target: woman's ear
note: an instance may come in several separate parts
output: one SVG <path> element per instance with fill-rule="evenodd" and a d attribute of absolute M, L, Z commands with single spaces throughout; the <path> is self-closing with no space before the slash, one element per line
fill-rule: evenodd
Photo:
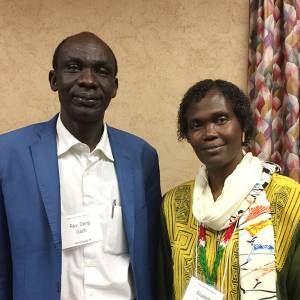
<path fill-rule="evenodd" d="M 52 90 L 52 91 L 56 92 L 58 90 L 57 85 L 57 78 L 55 70 L 51 70 L 49 73 L 49 80 L 50 86 Z"/>
<path fill-rule="evenodd" d="M 241 140 L 243 146 L 245 143 L 245 133 L 243 130 Z"/>

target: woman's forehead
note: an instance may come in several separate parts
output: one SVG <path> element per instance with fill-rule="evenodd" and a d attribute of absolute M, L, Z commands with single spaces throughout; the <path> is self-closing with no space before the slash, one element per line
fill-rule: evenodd
<path fill-rule="evenodd" d="M 199 99 L 195 98 L 190 104 L 187 110 L 191 111 L 192 110 L 200 110 L 204 111 L 213 110 L 217 110 L 215 111 L 221 110 L 232 111 L 232 108 L 231 103 L 221 92 L 213 90 L 214 91 L 208 91 L 205 96 Z"/>

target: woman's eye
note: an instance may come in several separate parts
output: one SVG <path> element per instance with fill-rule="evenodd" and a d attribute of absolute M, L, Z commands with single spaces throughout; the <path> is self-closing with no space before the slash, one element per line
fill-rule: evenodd
<path fill-rule="evenodd" d="M 190 128 L 192 129 L 196 129 L 201 127 L 202 125 L 202 123 L 201 122 L 197 120 L 194 120 L 190 122 Z"/>
<path fill-rule="evenodd" d="M 216 124 L 223 124 L 227 122 L 228 118 L 224 116 L 221 116 L 216 119 Z"/>

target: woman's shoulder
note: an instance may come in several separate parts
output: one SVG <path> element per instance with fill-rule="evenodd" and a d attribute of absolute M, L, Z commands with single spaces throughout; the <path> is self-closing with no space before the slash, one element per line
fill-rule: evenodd
<path fill-rule="evenodd" d="M 192 197 L 194 185 L 194 180 L 189 180 L 174 187 L 164 194 L 163 199 L 163 209 L 166 210 L 173 209 L 171 208 L 175 206 L 178 207 L 186 207 L 190 204 Z"/>
<path fill-rule="evenodd" d="M 176 186 L 171 188 L 167 193 L 166 191 L 166 194 L 171 193 L 179 189 L 181 190 L 182 189 L 186 187 L 193 187 L 194 185 L 194 179 L 193 179 L 186 181 L 177 185 Z"/>
<path fill-rule="evenodd" d="M 275 203 L 281 203 L 285 205 L 292 206 L 296 205 L 296 203 L 299 207 L 300 189 L 300 184 L 298 183 L 293 179 L 286 176 L 281 175 L 274 173 L 276 174 L 273 174 L 269 185 L 267 186 L 266 191 L 268 200 L 271 202 L 271 205 L 275 205 Z"/>
<path fill-rule="evenodd" d="M 176 239 L 181 236 L 182 232 L 189 232 L 190 234 L 194 234 L 195 228 L 194 223 L 195 221 L 193 217 L 192 210 L 192 200 L 194 185 L 194 180 L 189 181 L 185 182 L 178 185 L 169 190 L 163 197 L 162 214 L 165 220 L 168 230 L 170 242 Z"/>
<path fill-rule="evenodd" d="M 192 193 L 193 192 L 194 184 L 194 179 L 193 179 L 180 184 L 172 188 L 164 194 L 163 199 L 164 197 L 164 201 L 167 201 L 167 199 L 171 199 L 175 197 L 176 196 L 185 196 Z"/>
<path fill-rule="evenodd" d="M 296 223 L 300 222 L 300 208 L 299 204 L 300 194 L 300 184 L 294 180 L 286 176 L 281 175 L 277 174 L 273 174 L 270 183 L 266 189 L 267 198 L 270 202 L 273 209 L 273 212 L 277 218 L 281 219 L 282 213 L 289 213 L 293 212 L 294 215 L 298 218 Z"/>
<path fill-rule="evenodd" d="M 297 189 L 300 189 L 300 185 L 298 182 L 291 178 L 283 175 L 277 174 L 279 173 L 274 173 L 272 176 L 270 184 L 270 186 L 275 186 L 282 187 L 284 186 Z"/>
<path fill-rule="evenodd" d="M 277 270 L 281 271 L 286 263 L 290 249 L 293 249 L 299 238 L 300 232 L 300 207 L 299 203 L 300 195 L 300 184 L 288 177 L 277 174 L 273 174 L 271 180 L 271 181 L 266 190 L 267 197 L 271 205 L 271 211 L 274 228 L 276 244 L 281 246 L 276 248 L 276 254 L 277 260 L 276 264 Z"/>

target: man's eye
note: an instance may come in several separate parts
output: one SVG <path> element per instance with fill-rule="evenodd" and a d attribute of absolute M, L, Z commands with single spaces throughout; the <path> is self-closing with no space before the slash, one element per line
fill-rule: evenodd
<path fill-rule="evenodd" d="M 216 119 L 216 124 L 221 124 L 219 125 L 224 124 L 228 121 L 228 118 L 225 116 L 221 116 Z"/>
<path fill-rule="evenodd" d="M 110 75 L 111 73 L 107 68 L 101 67 L 99 67 L 95 69 L 95 71 L 97 74 L 104 75 Z"/>
<path fill-rule="evenodd" d="M 70 64 L 67 66 L 67 70 L 73 72 L 80 70 L 80 66 L 77 64 Z"/>

